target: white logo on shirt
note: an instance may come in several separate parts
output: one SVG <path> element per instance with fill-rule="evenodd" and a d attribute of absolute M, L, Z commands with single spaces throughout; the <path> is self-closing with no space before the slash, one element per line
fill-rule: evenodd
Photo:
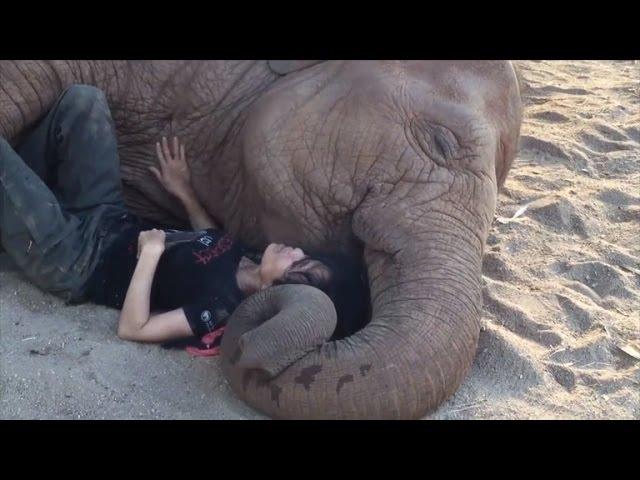
<path fill-rule="evenodd" d="M 210 235 L 206 235 L 198 239 L 198 243 L 199 242 L 208 247 L 212 244 L 214 240 L 213 237 L 209 236 Z"/>
<path fill-rule="evenodd" d="M 211 315 L 210 311 L 206 310 L 201 313 L 201 320 L 207 323 L 209 323 L 210 319 L 211 319 Z"/>

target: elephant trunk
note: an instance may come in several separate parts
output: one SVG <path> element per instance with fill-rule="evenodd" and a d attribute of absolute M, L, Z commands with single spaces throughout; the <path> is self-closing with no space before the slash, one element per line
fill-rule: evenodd
<path fill-rule="evenodd" d="M 274 418 L 342 419 L 346 418 L 389 419 L 418 418 L 436 407 L 457 389 L 470 368 L 477 347 L 481 299 L 481 260 L 484 236 L 488 225 L 486 218 L 466 216 L 465 209 L 453 208 L 451 203 L 441 202 L 422 210 L 417 214 L 363 207 L 354 217 L 354 233 L 367 239 L 365 257 L 369 272 L 373 312 L 371 321 L 363 330 L 348 338 L 327 343 L 334 314 L 325 296 L 316 295 L 313 306 L 304 315 L 298 305 L 309 301 L 311 287 L 287 285 L 269 290 L 247 300 L 236 312 L 230 321 L 222 344 L 223 370 L 234 391 L 250 405 Z M 271 338 L 280 335 L 293 340 L 292 344 L 279 343 L 278 348 L 265 349 L 263 355 L 253 355 L 250 361 L 242 359 L 250 340 L 259 343 L 259 329 L 267 329 Z M 256 336 L 246 337 L 250 318 L 273 318 L 254 330 Z M 274 313 L 272 296 L 278 297 L 279 313 Z M 382 224 L 394 233 L 383 235 Z"/>
<path fill-rule="evenodd" d="M 227 351 L 227 345 L 232 345 L 233 353 L 230 358 L 230 363 L 237 370 L 261 369 L 271 377 L 275 377 L 283 370 L 330 338 L 336 326 L 336 313 L 332 301 L 320 290 L 304 285 L 296 286 L 278 286 L 266 291 L 262 291 L 249 298 L 234 312 L 233 323 L 228 327 L 223 340 L 223 348 Z"/>

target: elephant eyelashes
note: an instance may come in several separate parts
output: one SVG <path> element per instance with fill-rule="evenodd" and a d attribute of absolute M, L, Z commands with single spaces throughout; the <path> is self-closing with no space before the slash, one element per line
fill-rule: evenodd
<path fill-rule="evenodd" d="M 452 143 L 451 138 L 447 138 L 447 133 L 452 137 L 451 133 L 447 131 L 436 131 L 433 136 L 435 144 L 439 151 L 445 159 L 450 160 L 453 158 L 454 153 L 454 149 Z M 455 141 L 455 138 L 452 139 Z"/>
<path fill-rule="evenodd" d="M 460 148 L 458 141 L 454 134 L 446 127 L 421 119 L 414 119 L 410 125 L 411 132 L 421 151 L 438 164 L 444 166 L 454 159 Z"/>

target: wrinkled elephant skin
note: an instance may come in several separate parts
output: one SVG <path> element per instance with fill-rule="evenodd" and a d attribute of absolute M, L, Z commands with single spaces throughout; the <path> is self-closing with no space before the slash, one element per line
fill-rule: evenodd
<path fill-rule="evenodd" d="M 154 161 L 153 143 L 162 135 L 179 135 L 188 146 L 195 187 L 207 210 L 240 239 L 258 248 L 272 241 L 328 251 L 340 250 L 363 255 L 370 279 L 372 318 L 367 327 L 349 338 L 328 342 L 336 318 L 331 302 L 313 288 L 287 286 L 269 289 L 246 300 L 231 318 L 222 346 L 222 367 L 234 391 L 252 406 L 275 418 L 417 418 L 434 409 L 460 386 L 474 358 L 479 333 L 481 260 L 499 191 L 516 153 L 522 115 L 518 75 L 512 63 L 504 61 L 281 61 L 131 62 L 0 61 L 0 134 L 14 142 L 42 116 L 65 87 L 75 82 L 95 85 L 107 92 L 119 138 L 121 167 L 127 202 L 135 213 L 171 224 L 184 224 L 185 212 L 161 189 L 146 170 Z"/>

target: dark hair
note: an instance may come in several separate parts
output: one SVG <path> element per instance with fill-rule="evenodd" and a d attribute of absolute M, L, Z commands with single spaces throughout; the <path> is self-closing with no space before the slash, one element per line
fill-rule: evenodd
<path fill-rule="evenodd" d="M 305 284 L 313 286 L 323 291 L 333 301 L 337 314 L 337 327 L 331 339 L 340 339 L 351 335 L 361 329 L 368 323 L 370 315 L 370 296 L 367 272 L 362 261 L 346 254 L 311 254 L 293 264 L 282 277 L 273 284 Z M 304 270 L 314 261 L 323 265 Z"/>

